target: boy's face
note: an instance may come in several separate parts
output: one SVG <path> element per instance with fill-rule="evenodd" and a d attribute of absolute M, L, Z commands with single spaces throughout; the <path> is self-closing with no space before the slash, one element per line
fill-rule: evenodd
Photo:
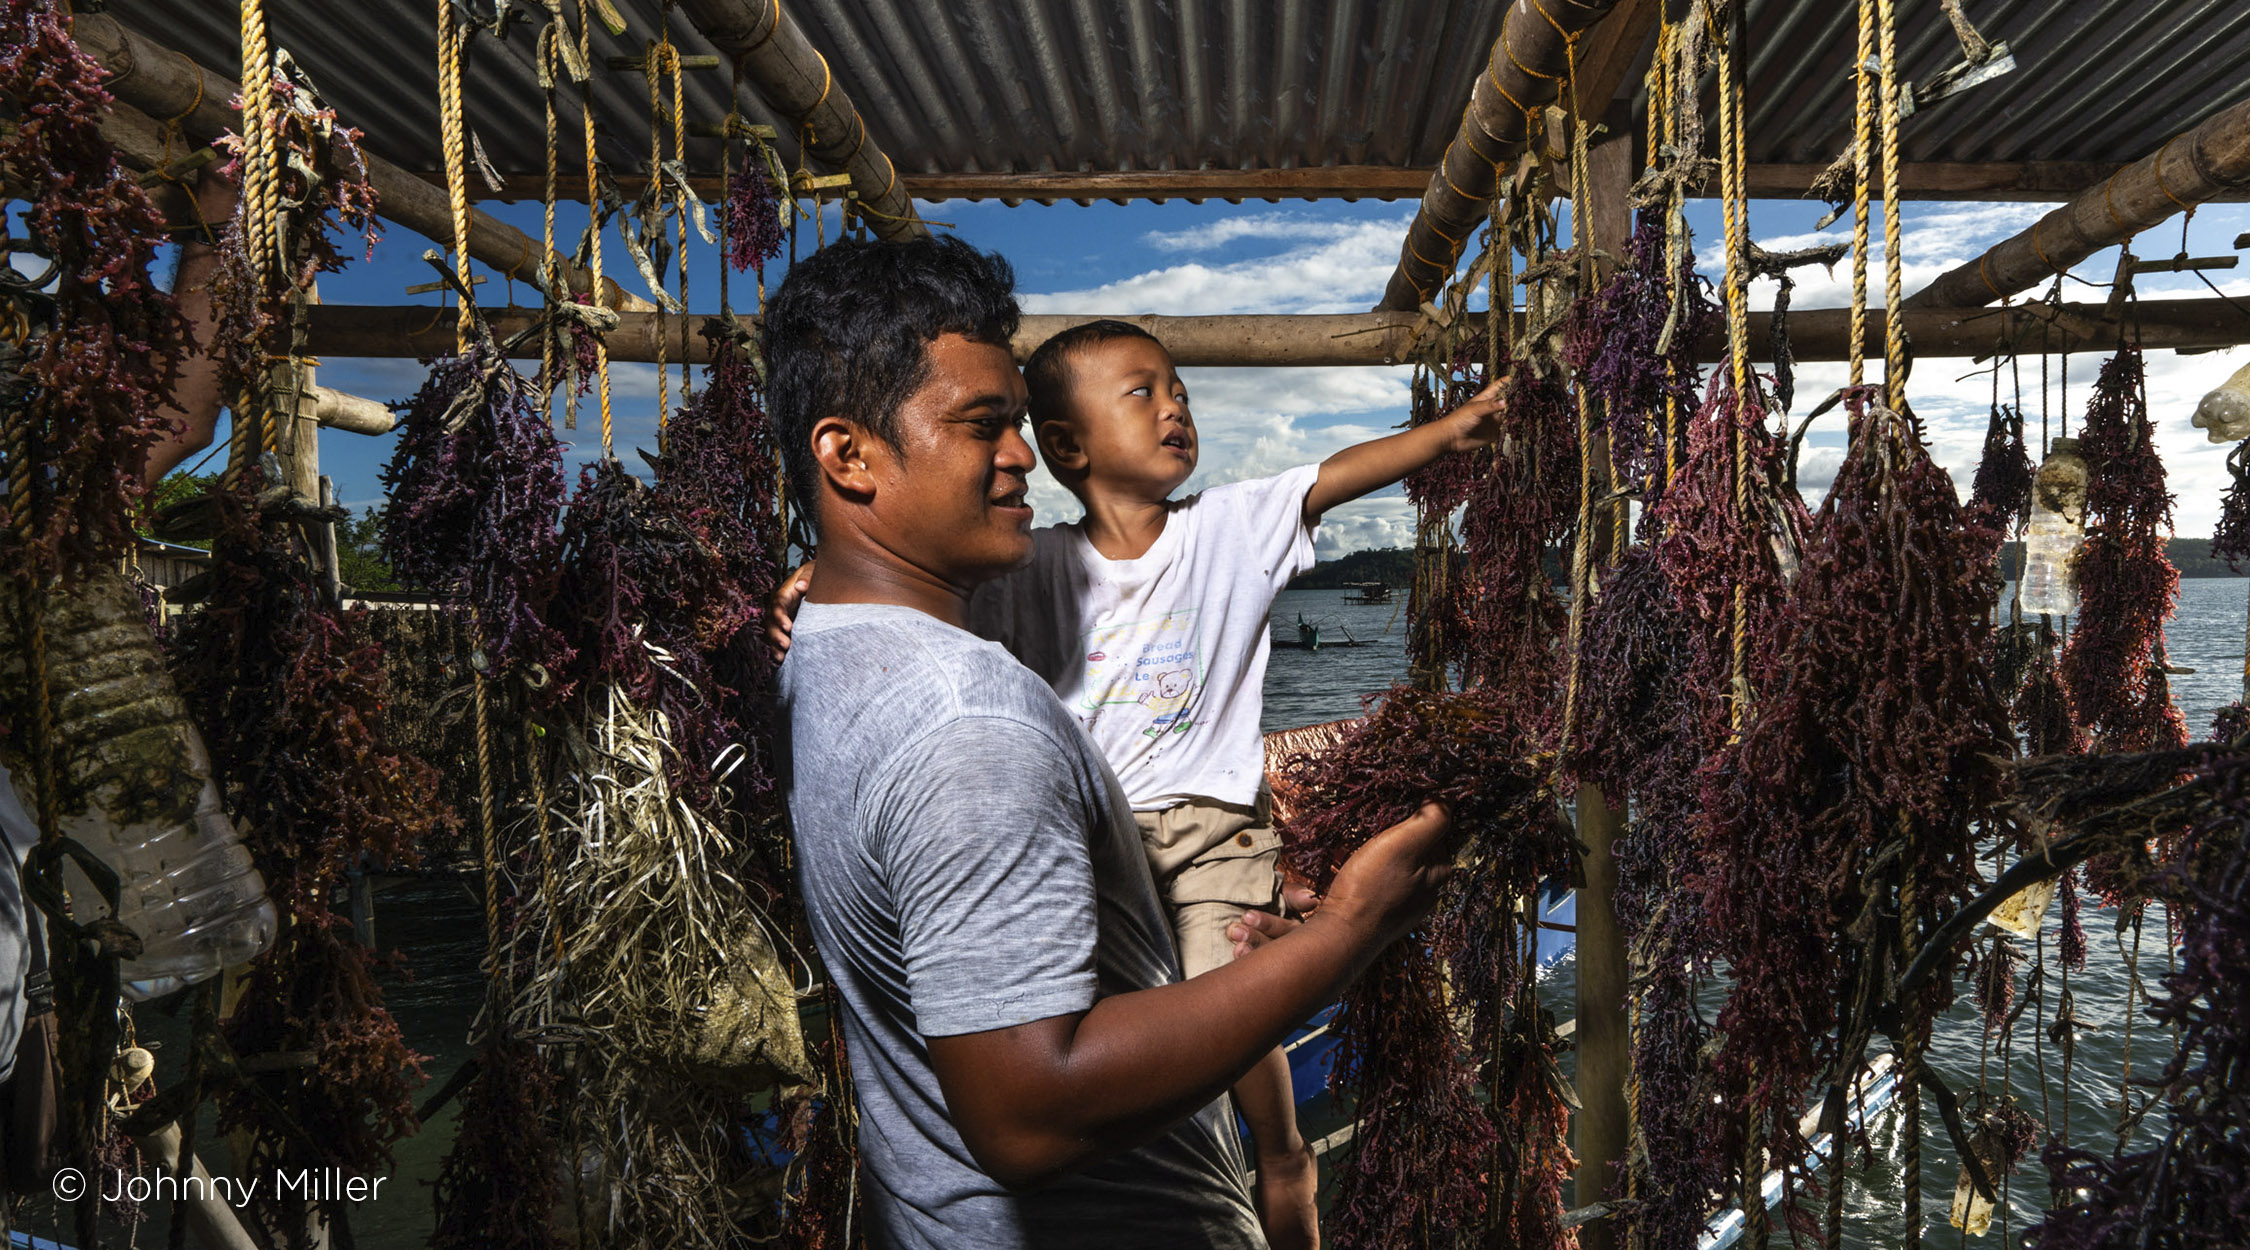
<path fill-rule="evenodd" d="M 1087 479 L 1156 499 L 1166 498 L 1192 474 L 1197 464 L 1198 442 L 1186 391 L 1167 351 L 1157 341 L 1141 338 L 1120 338 L 1094 344 L 1074 352 L 1068 363 L 1071 409 L 1062 423 L 1084 456 Z"/>

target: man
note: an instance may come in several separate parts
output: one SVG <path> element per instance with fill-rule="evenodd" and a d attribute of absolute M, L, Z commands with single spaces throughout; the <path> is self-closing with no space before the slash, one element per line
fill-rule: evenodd
<path fill-rule="evenodd" d="M 1444 815 L 1433 807 L 1371 840 L 1342 870 L 1318 913 L 1227 967 L 1183 984 L 1128 804 L 1100 754 L 1036 675 L 963 629 L 968 591 L 1029 558 L 1031 450 L 1021 433 L 1028 397 L 1008 347 L 1019 318 L 1008 265 L 951 237 L 897 244 L 840 244 L 794 266 L 766 311 L 771 411 L 795 498 L 819 529 L 820 556 L 779 682 L 785 721 L 782 769 L 812 932 L 842 998 L 859 1099 L 867 1215 L 877 1244 L 913 1247 L 1262 1246 L 1223 1092 L 1427 911 L 1448 868 Z"/>

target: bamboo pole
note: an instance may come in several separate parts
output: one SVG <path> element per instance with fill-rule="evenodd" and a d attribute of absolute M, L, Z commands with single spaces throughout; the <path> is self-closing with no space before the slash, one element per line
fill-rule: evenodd
<path fill-rule="evenodd" d="M 227 102 L 239 94 L 240 84 L 133 32 L 105 14 L 80 13 L 73 21 L 76 41 L 109 75 L 106 86 L 117 101 L 115 122 L 105 124 L 105 133 L 130 141 L 120 144 L 130 162 L 140 152 L 161 152 L 161 125 L 154 119 L 177 118 L 184 131 L 200 143 L 240 128 L 240 113 Z M 377 211 L 387 219 L 443 244 L 453 242 L 446 190 L 363 150 L 368 178 L 377 195 Z M 496 271 L 536 285 L 541 265 L 540 242 L 480 210 L 470 216 L 467 253 Z M 601 303 L 608 308 L 646 310 L 649 305 L 605 278 Z M 591 274 L 564 257 L 561 262 L 566 284 L 575 292 L 586 292 Z M 338 164 L 349 167 L 349 155 L 338 152 Z M 174 157 L 186 155 L 175 146 Z"/>
<path fill-rule="evenodd" d="M 2224 110 L 2048 214 L 2031 228 L 1993 247 L 1978 259 L 1950 270 L 1904 302 L 1908 308 L 1973 307 L 2025 291 L 2109 246 L 2116 245 L 2200 203 L 2250 189 L 2250 101 Z"/>
<path fill-rule="evenodd" d="M 849 175 L 874 232 L 886 241 L 927 235 L 891 159 L 869 135 L 865 119 L 839 84 L 825 58 L 812 46 L 778 0 L 684 0 L 681 6 L 691 24 L 723 53 L 738 62 L 745 80 L 755 85 L 771 108 L 803 132 L 812 158 Z"/>
<path fill-rule="evenodd" d="M 1178 363 L 1187 366 L 1346 366 L 1398 364 L 1410 358 L 1419 314 L 1375 311 L 1364 314 L 1188 317 L 1115 315 L 1145 328 L 1165 343 Z M 2025 304 L 1993 309 L 1909 309 L 1904 315 L 1917 357 L 1986 356 L 2000 339 L 2037 344 L 2043 332 L 2050 349 L 2105 349 L 2116 342 L 2118 328 L 2101 304 Z M 451 311 L 434 306 L 317 305 L 309 311 L 310 352 L 321 357 L 427 358 L 452 353 Z M 2216 348 L 2250 343 L 2250 314 L 2222 299 L 2141 300 L 2133 311 L 2142 343 L 2151 350 Z M 1847 309 L 1792 310 L 1789 323 L 1794 358 L 1800 362 L 1846 360 L 1850 313 Z M 613 361 L 655 360 L 655 318 L 649 313 L 624 313 L 618 328 L 606 335 Z M 1026 315 L 1012 346 L 1019 360 L 1062 328 L 1096 319 L 1100 314 Z M 496 332 L 504 338 L 528 327 L 535 311 L 502 309 L 486 313 Z M 1770 349 L 1770 316 L 1753 312 L 1749 320 L 1753 359 L 1765 360 Z M 1886 320 L 1882 310 L 1870 309 L 1864 339 L 1879 352 Z M 1698 345 L 1702 360 L 1723 359 L 1723 332 L 1713 331 Z M 706 339 L 691 334 L 687 358 L 698 363 L 709 360 Z M 682 359 L 675 337 L 668 358 Z M 535 357 L 535 342 L 518 350 Z"/>
<path fill-rule="evenodd" d="M 1484 72 L 1479 74 L 1456 134 L 1428 184 L 1379 309 L 1413 311 L 1439 290 L 1452 271 L 1472 230 L 1489 212 L 1501 168 L 1523 153 L 1531 137 L 1531 113 L 1554 101 L 1567 76 L 1572 39 L 1603 22 L 1590 46 L 1577 50 L 1577 61 L 1586 70 L 1579 92 L 1590 113 L 1602 112 L 1632 60 L 1618 49 L 1637 52 L 1660 16 L 1660 6 L 1646 0 L 1519 0 L 1508 8 Z M 1606 83 L 1596 81 L 1596 62 L 1615 73 Z"/>
<path fill-rule="evenodd" d="M 1582 1101 L 1573 1123 L 1579 1166 L 1574 1180 L 1580 1206 L 1612 1194 L 1630 1148 L 1627 1088 L 1632 1059 L 1628 998 L 1631 993 L 1626 941 L 1615 908 L 1619 872 L 1613 851 L 1625 821 L 1596 785 L 1582 783 L 1575 795 L 1576 836 L 1583 847 L 1583 880 L 1576 897 L 1576 1088 Z M 1593 148 L 1587 157 L 1588 200 L 1581 207 L 1596 248 L 1622 258 L 1631 237 L 1631 142 L 1616 141 Z M 1625 554 L 1614 547 L 1622 528 L 1606 515 L 1580 539 L 1593 544 L 1594 564 L 1606 568 Z M 1623 1240 L 1609 1220 L 1596 1220 L 1580 1228 L 1581 1250 L 1616 1250 Z M 1592 457 L 1597 489 L 1606 494 L 1611 486 L 1606 453 Z M 1574 611 L 1585 612 L 1586 604 L 1573 604 Z"/>

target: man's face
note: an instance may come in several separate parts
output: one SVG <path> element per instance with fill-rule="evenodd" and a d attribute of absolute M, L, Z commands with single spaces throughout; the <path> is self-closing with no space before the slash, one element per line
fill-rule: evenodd
<path fill-rule="evenodd" d="M 929 344 L 927 381 L 903 403 L 897 415 L 898 449 L 872 443 L 868 467 L 878 478 L 870 534 L 905 562 L 958 588 L 972 587 L 1021 565 L 1030 558 L 1032 510 L 1026 498 L 1027 476 L 1037 461 L 1021 430 L 1029 402 L 1025 384 L 1007 348 L 945 333 Z"/>

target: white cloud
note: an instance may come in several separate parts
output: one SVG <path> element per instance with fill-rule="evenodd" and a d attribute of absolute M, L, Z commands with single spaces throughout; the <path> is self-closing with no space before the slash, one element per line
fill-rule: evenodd
<path fill-rule="evenodd" d="M 1172 231 L 1151 231 L 1141 237 L 1148 245 L 1167 251 L 1206 251 L 1245 240 L 1284 240 L 1301 242 L 1308 239 L 1335 240 L 1349 237 L 1355 230 L 1354 223 L 1322 219 L 1302 212 L 1274 211 L 1231 217 Z"/>
<path fill-rule="evenodd" d="M 1293 228 L 1287 237 L 1309 237 L 1305 244 L 1271 256 L 1221 263 L 1192 262 L 1153 270 L 1095 287 L 1057 292 L 1024 294 L 1020 298 L 1027 313 L 1092 312 L 1206 315 L 1237 313 L 1331 313 L 1364 311 L 1379 299 L 1397 262 L 1410 213 L 1391 219 Z M 1214 237 L 1230 224 L 1224 222 L 1180 233 L 1184 238 Z M 1253 221 L 1253 233 L 1269 229 Z"/>

